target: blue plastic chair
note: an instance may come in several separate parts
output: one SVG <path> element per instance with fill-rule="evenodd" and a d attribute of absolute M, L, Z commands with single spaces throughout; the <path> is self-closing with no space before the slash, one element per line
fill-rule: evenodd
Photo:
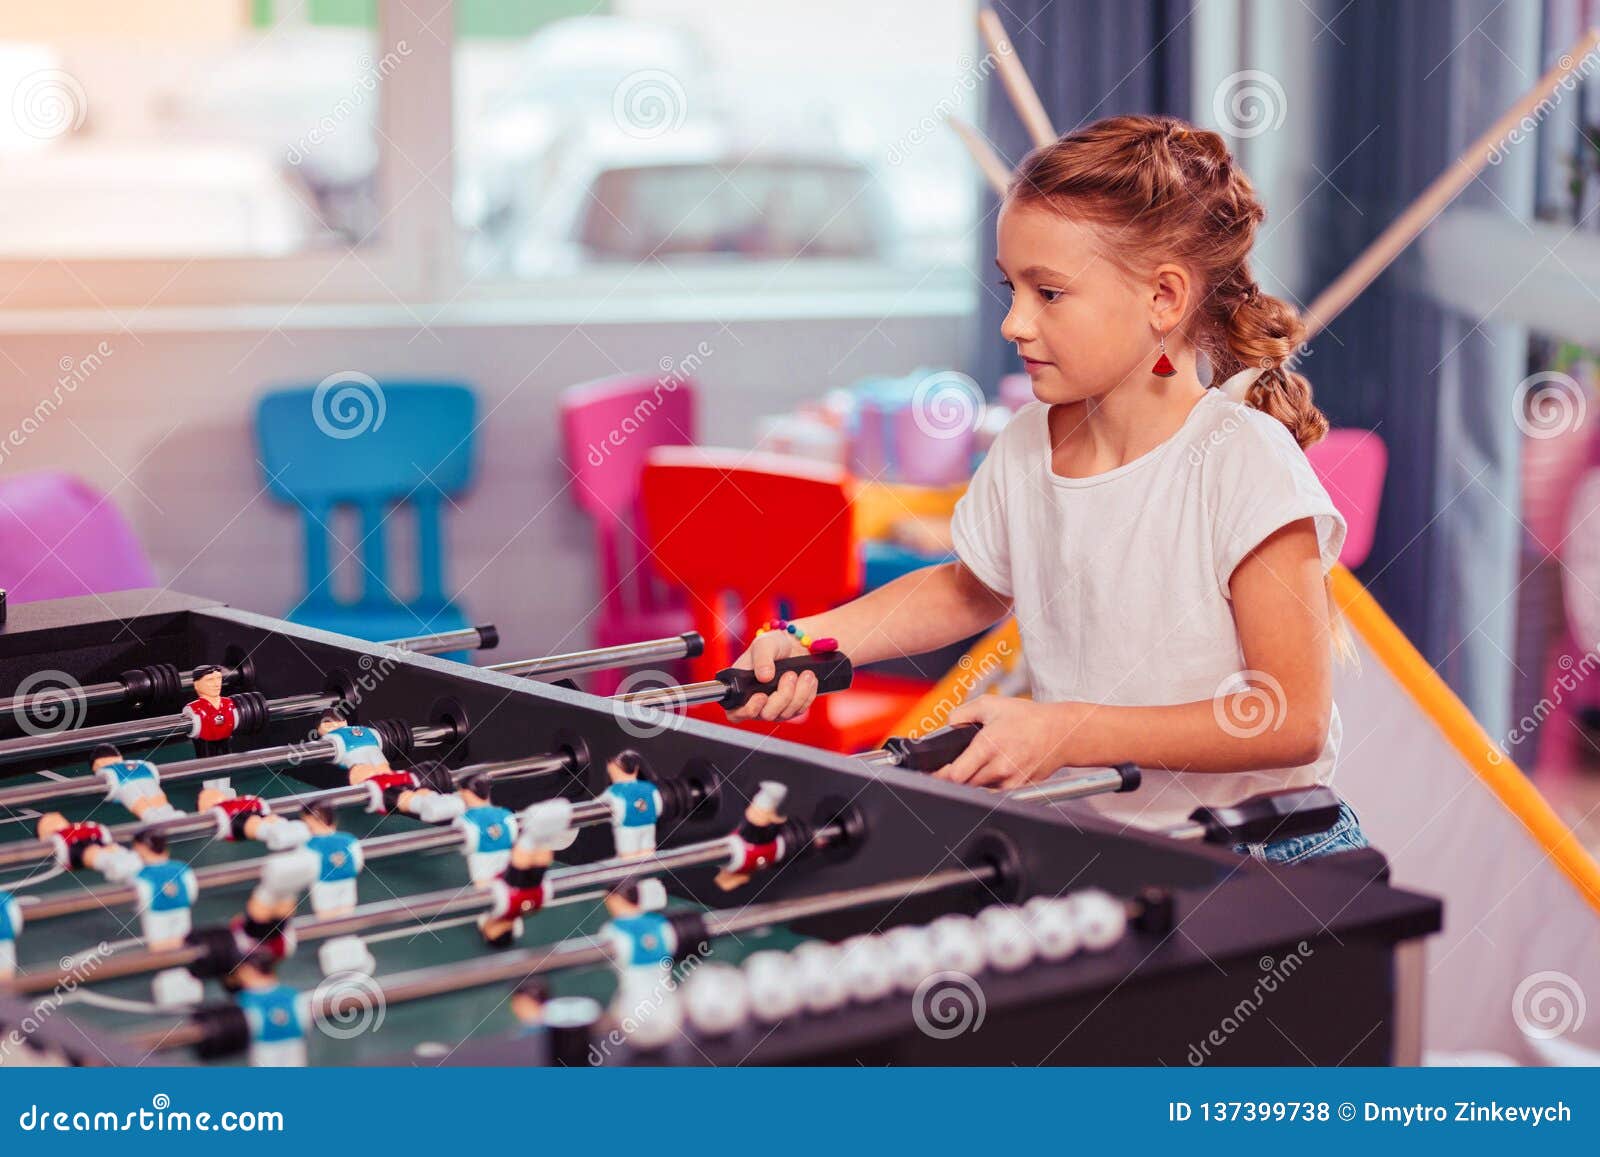
<path fill-rule="evenodd" d="M 304 533 L 305 595 L 287 617 L 298 623 L 361 638 L 377 640 L 463 628 L 470 622 L 443 589 L 441 503 L 465 490 L 472 480 L 476 402 L 469 387 L 443 383 L 378 382 L 352 372 L 331 377 L 314 388 L 287 389 L 266 394 L 258 403 L 256 433 L 269 492 L 301 511 Z M 335 599 L 329 546 L 331 516 L 338 506 L 353 507 L 359 514 L 361 593 L 354 603 Z M 411 505 L 416 520 L 418 593 L 404 603 L 391 590 L 385 521 L 397 505 Z M 463 651 L 449 657 L 469 658 Z"/>

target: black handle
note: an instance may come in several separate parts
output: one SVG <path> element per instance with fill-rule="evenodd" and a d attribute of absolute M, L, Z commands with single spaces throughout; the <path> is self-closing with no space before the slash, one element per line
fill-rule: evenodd
<path fill-rule="evenodd" d="M 1223 844 L 1258 843 L 1325 832 L 1338 821 L 1342 802 L 1332 788 L 1320 786 L 1286 789 L 1257 795 L 1230 806 L 1200 808 L 1191 813 L 1190 820 L 1204 827 L 1206 842 Z"/>
<path fill-rule="evenodd" d="M 781 659 L 776 662 L 773 681 L 763 682 L 757 679 L 753 669 L 734 667 L 717 672 L 716 680 L 725 684 L 727 690 L 720 702 L 725 709 L 741 707 L 752 695 L 774 691 L 783 675 L 791 671 L 798 673 L 811 670 L 817 678 L 819 694 L 847 689 L 852 684 L 853 672 L 850 660 L 841 650 Z"/>
<path fill-rule="evenodd" d="M 685 657 L 690 658 L 698 657 L 704 653 L 704 637 L 695 631 L 688 631 L 679 635 L 686 645 Z"/>
<path fill-rule="evenodd" d="M 918 738 L 892 737 L 885 741 L 884 748 L 895 756 L 895 764 L 903 769 L 926 772 L 936 771 L 950 764 L 965 751 L 981 728 L 981 724 L 965 723 L 940 728 Z"/>
<path fill-rule="evenodd" d="M 1116 793 L 1123 793 L 1135 791 L 1142 785 L 1142 773 L 1139 767 L 1131 763 L 1123 763 L 1114 768 L 1121 776 L 1121 785 L 1116 789 Z"/>

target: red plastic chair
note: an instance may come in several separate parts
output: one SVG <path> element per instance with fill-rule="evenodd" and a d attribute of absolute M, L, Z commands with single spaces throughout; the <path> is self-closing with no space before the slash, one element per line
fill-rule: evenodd
<path fill-rule="evenodd" d="M 695 426 L 695 391 L 691 382 L 640 376 L 615 377 L 573 387 L 561 397 L 561 418 L 565 459 L 573 476 L 572 494 L 578 508 L 594 520 L 597 574 L 603 590 L 593 630 L 593 645 L 602 647 L 677 634 L 691 629 L 690 615 L 679 593 L 664 585 L 646 553 L 638 530 L 640 472 L 647 453 L 655 446 L 692 444 Z M 614 694 L 625 672 L 601 671 L 591 676 L 590 688 L 597 694 Z"/>
<path fill-rule="evenodd" d="M 1359 566 L 1369 555 L 1374 538 L 1387 462 L 1386 446 L 1378 435 L 1370 431 L 1337 427 L 1305 451 L 1311 465 L 1335 506 L 1346 519 L 1347 535 L 1340 556 L 1340 562 L 1351 569 Z"/>
<path fill-rule="evenodd" d="M 783 599 L 794 618 L 820 612 L 850 599 L 861 591 L 861 564 L 852 522 L 848 477 L 841 469 L 786 456 L 700 448 L 660 447 L 649 452 L 642 479 L 642 505 L 648 545 L 662 575 L 687 590 L 695 627 L 707 640 L 704 654 L 691 662 L 691 679 L 706 680 L 737 657 L 758 624 L 778 614 Z M 752 723 L 741 726 L 845 753 L 874 748 L 932 684 L 924 681 L 877 675 L 859 672 L 850 690 L 820 697 L 803 718 L 780 724 Z M 692 714 L 719 722 L 725 718 L 720 707 L 690 709 Z"/>

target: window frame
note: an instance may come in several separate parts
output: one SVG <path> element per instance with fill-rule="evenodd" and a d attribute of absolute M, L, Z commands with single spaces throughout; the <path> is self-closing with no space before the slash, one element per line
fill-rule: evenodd
<path fill-rule="evenodd" d="M 423 326 L 472 322 L 480 312 L 527 321 L 616 320 L 649 317 L 770 317 L 787 308 L 806 316 L 917 316 L 969 312 L 975 300 L 971 271 L 959 263 L 903 266 L 883 261 L 836 262 L 754 261 L 734 265 L 672 266 L 659 262 L 523 278 L 501 272 L 476 277 L 464 267 L 455 214 L 454 126 L 455 8 L 454 0 L 377 0 L 376 60 L 402 53 L 405 63 L 381 81 L 376 119 L 380 229 L 365 243 L 275 257 L 138 259 L 33 258 L 0 261 L 0 332 L 107 324 L 125 330 L 203 328 L 209 315 L 233 328 L 295 328 L 321 312 L 366 316 L 374 324 Z"/>

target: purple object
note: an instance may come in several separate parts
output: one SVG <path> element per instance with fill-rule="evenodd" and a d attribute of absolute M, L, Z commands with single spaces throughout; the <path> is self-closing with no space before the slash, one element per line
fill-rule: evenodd
<path fill-rule="evenodd" d="M 1014 413 L 1025 405 L 1037 400 L 1033 390 L 1031 379 L 1027 373 L 1013 373 L 1001 377 L 998 387 L 999 404 Z"/>
<path fill-rule="evenodd" d="M 0 586 L 6 589 L 8 602 L 17 603 L 156 586 L 156 576 L 140 544 L 114 504 L 105 496 L 69 474 L 45 471 L 0 480 Z"/>
<path fill-rule="evenodd" d="M 692 444 L 695 436 L 695 388 L 692 380 L 633 374 L 572 387 L 563 394 L 560 407 L 564 456 L 572 477 L 571 497 L 594 522 L 597 583 L 593 643 L 602 647 L 657 638 L 690 630 L 694 624 L 679 594 L 663 583 L 643 548 L 639 512 L 640 474 L 649 450 L 654 446 Z M 595 673 L 589 687 L 595 694 L 611 694 L 621 685 L 622 673 L 614 669 Z"/>
<path fill-rule="evenodd" d="M 970 379 L 953 371 L 921 369 L 899 379 L 870 379 L 857 387 L 857 404 L 850 459 L 851 473 L 863 479 L 940 488 L 970 478 L 972 455 L 984 405 L 982 394 Z"/>

